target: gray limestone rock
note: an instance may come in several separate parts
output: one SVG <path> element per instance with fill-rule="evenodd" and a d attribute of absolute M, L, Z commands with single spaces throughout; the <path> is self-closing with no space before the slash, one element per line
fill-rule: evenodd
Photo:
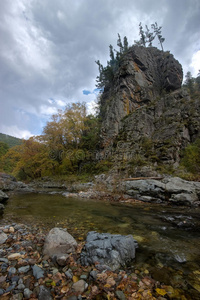
<path fill-rule="evenodd" d="M 138 245 L 131 235 L 123 236 L 125 235 L 117 235 L 106 233 L 98 233 L 94 231 L 88 233 L 85 246 L 84 247 L 81 254 L 81 263 L 84 265 L 89 265 L 99 263 L 102 267 L 103 265 L 107 266 L 113 270 L 116 270 L 129 264 L 135 257 L 135 251 Z"/>
<path fill-rule="evenodd" d="M 8 235 L 2 232 L 0 234 L 0 245 L 4 243 L 6 242 L 4 241 L 6 241 L 8 237 L 6 236 Z"/>
<path fill-rule="evenodd" d="M 159 201 L 170 202 L 174 204 L 191 205 L 196 206 L 200 204 L 200 182 L 188 181 L 182 179 L 177 177 L 166 177 L 160 181 L 158 180 L 147 179 L 145 180 L 132 180 L 134 181 L 127 180 L 121 183 L 120 187 L 123 192 L 130 196 L 142 201 L 149 202 L 157 202 Z"/>
<path fill-rule="evenodd" d="M 66 229 L 60 228 L 54 228 L 52 229 L 51 229 L 46 238 L 44 246 L 44 253 L 45 255 L 54 256 L 59 256 L 68 254 L 75 251 L 76 247 L 77 247 L 77 243 L 73 237 L 68 233 Z"/>
<path fill-rule="evenodd" d="M 43 277 L 44 277 L 44 273 L 43 268 L 42 270 L 39 266 L 35 265 L 32 267 L 33 272 L 33 276 L 37 279 L 39 279 Z"/>

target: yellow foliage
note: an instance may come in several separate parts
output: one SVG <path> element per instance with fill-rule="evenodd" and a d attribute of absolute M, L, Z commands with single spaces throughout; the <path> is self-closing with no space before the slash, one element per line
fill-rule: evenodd
<path fill-rule="evenodd" d="M 79 282 L 79 280 L 78 276 L 75 276 L 74 274 L 73 279 L 73 281 L 75 284 L 78 280 Z"/>
<path fill-rule="evenodd" d="M 156 288 L 156 292 L 160 295 L 163 296 L 167 294 L 167 293 L 164 289 Z"/>

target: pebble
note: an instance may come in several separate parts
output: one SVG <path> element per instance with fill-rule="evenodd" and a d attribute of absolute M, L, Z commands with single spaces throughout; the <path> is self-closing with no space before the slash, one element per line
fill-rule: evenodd
<path fill-rule="evenodd" d="M 4 262 L 1 266 L 1 270 L 2 272 L 6 272 L 9 265 L 5 263 Z"/>
<path fill-rule="evenodd" d="M 19 293 L 14 295 L 9 299 L 12 300 L 22 300 L 23 298 L 23 294 L 21 293 Z"/>
<path fill-rule="evenodd" d="M 0 289 L 0 295 L 3 295 L 5 292 L 3 289 Z"/>
<path fill-rule="evenodd" d="M 12 283 L 12 285 L 11 285 L 6 289 L 5 293 L 12 291 L 16 286 L 16 283 Z"/>
<path fill-rule="evenodd" d="M 94 270 L 93 269 L 90 273 L 90 278 L 95 281 L 97 277 L 98 271 Z"/>
<path fill-rule="evenodd" d="M 6 276 L 1 276 L 0 279 L 0 283 L 4 282 L 6 280 Z"/>
<path fill-rule="evenodd" d="M 14 227 L 10 227 L 9 230 L 10 233 L 14 233 L 15 231 Z"/>
<path fill-rule="evenodd" d="M 23 284 L 19 284 L 17 287 L 17 289 L 22 290 L 24 290 L 25 289 L 25 285 Z"/>
<path fill-rule="evenodd" d="M 19 285 L 18 279 L 19 281 L 19 276 L 15 275 L 16 276 L 11 277 L 11 281 L 12 283 L 17 282 L 18 282 Z"/>
<path fill-rule="evenodd" d="M 33 272 L 33 276 L 37 279 L 39 279 L 43 277 L 44 277 L 44 272 L 39 266 L 35 265 L 32 267 Z"/>
<path fill-rule="evenodd" d="M 42 285 L 41 284 L 39 291 L 38 300 L 52 300 L 52 297 L 49 289 Z"/>
<path fill-rule="evenodd" d="M 31 296 L 32 292 L 29 288 L 25 288 L 24 291 L 24 297 L 25 299 L 29 299 Z M 44 299 L 43 298 L 43 300 L 44 300 Z"/>
<path fill-rule="evenodd" d="M 80 279 L 87 280 L 88 276 L 86 274 L 82 274 L 80 277 Z"/>
<path fill-rule="evenodd" d="M 0 258 L 0 262 L 8 263 L 8 259 L 6 258 Z"/>
<path fill-rule="evenodd" d="M 6 234 L 2 232 L 1 234 L 0 232 L 0 245 L 5 243 L 5 242 L 7 239 L 7 235 Z"/>
<path fill-rule="evenodd" d="M 126 300 L 126 298 L 123 292 L 118 290 L 117 292 L 116 290 L 116 295 L 119 300 Z"/>
<path fill-rule="evenodd" d="M 73 274 L 71 269 L 67 269 L 69 270 L 65 272 L 65 276 L 70 279 L 74 278 L 73 277 Z"/>
<path fill-rule="evenodd" d="M 19 273 L 26 273 L 30 270 L 30 266 L 28 265 L 29 266 L 20 267 L 18 270 Z"/>
<path fill-rule="evenodd" d="M 76 282 L 72 285 L 72 288 L 75 292 L 82 293 L 87 289 L 88 285 L 85 281 L 81 279 L 82 280 L 80 280 Z"/>
<path fill-rule="evenodd" d="M 14 253 L 8 256 L 8 260 L 16 260 L 22 257 L 23 256 L 19 253 Z"/>
<path fill-rule="evenodd" d="M 15 267 L 11 267 L 8 271 L 10 277 L 12 274 L 15 274 L 17 270 L 16 269 Z"/>

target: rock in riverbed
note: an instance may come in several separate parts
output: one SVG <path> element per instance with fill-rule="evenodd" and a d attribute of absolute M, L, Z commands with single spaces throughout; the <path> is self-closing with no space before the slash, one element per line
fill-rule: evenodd
<path fill-rule="evenodd" d="M 166 177 L 160 181 L 152 179 L 133 180 L 128 180 L 128 179 L 121 183 L 120 187 L 123 192 L 130 196 L 142 201 L 147 202 L 168 202 L 173 204 L 182 205 L 196 206 L 200 205 L 200 182 L 188 181 L 182 179 L 177 177 Z"/>
<path fill-rule="evenodd" d="M 81 254 L 81 263 L 84 265 L 89 265 L 93 264 L 98 263 L 103 267 L 108 267 L 113 270 L 117 270 L 121 267 L 124 267 L 132 261 L 135 257 L 135 250 L 138 246 L 137 242 L 133 238 L 131 235 L 123 236 L 125 235 L 117 235 L 106 233 L 99 233 L 92 231 L 88 233 L 85 246 L 84 247 Z"/>

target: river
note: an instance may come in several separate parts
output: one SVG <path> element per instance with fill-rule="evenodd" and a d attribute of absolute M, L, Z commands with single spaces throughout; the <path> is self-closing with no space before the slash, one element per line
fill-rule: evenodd
<path fill-rule="evenodd" d="M 135 204 L 127 204 L 111 203 L 107 201 L 91 200 L 71 198 L 67 198 L 58 193 L 33 193 L 31 194 L 20 194 L 12 196 L 8 201 L 5 208 L 4 213 L 1 217 L 1 223 L 22 223 L 29 224 L 47 231 L 53 227 L 66 227 L 71 234 L 79 241 L 83 241 L 88 231 L 94 230 L 100 232 L 105 232 L 121 234 L 125 235 L 130 234 L 138 241 L 139 247 L 136 254 L 136 260 L 134 263 L 134 267 L 145 273 L 150 272 L 153 278 L 167 285 L 171 285 L 194 293 L 195 300 L 200 294 L 200 208 L 185 208 L 177 206 L 171 207 L 165 205 Z"/>

